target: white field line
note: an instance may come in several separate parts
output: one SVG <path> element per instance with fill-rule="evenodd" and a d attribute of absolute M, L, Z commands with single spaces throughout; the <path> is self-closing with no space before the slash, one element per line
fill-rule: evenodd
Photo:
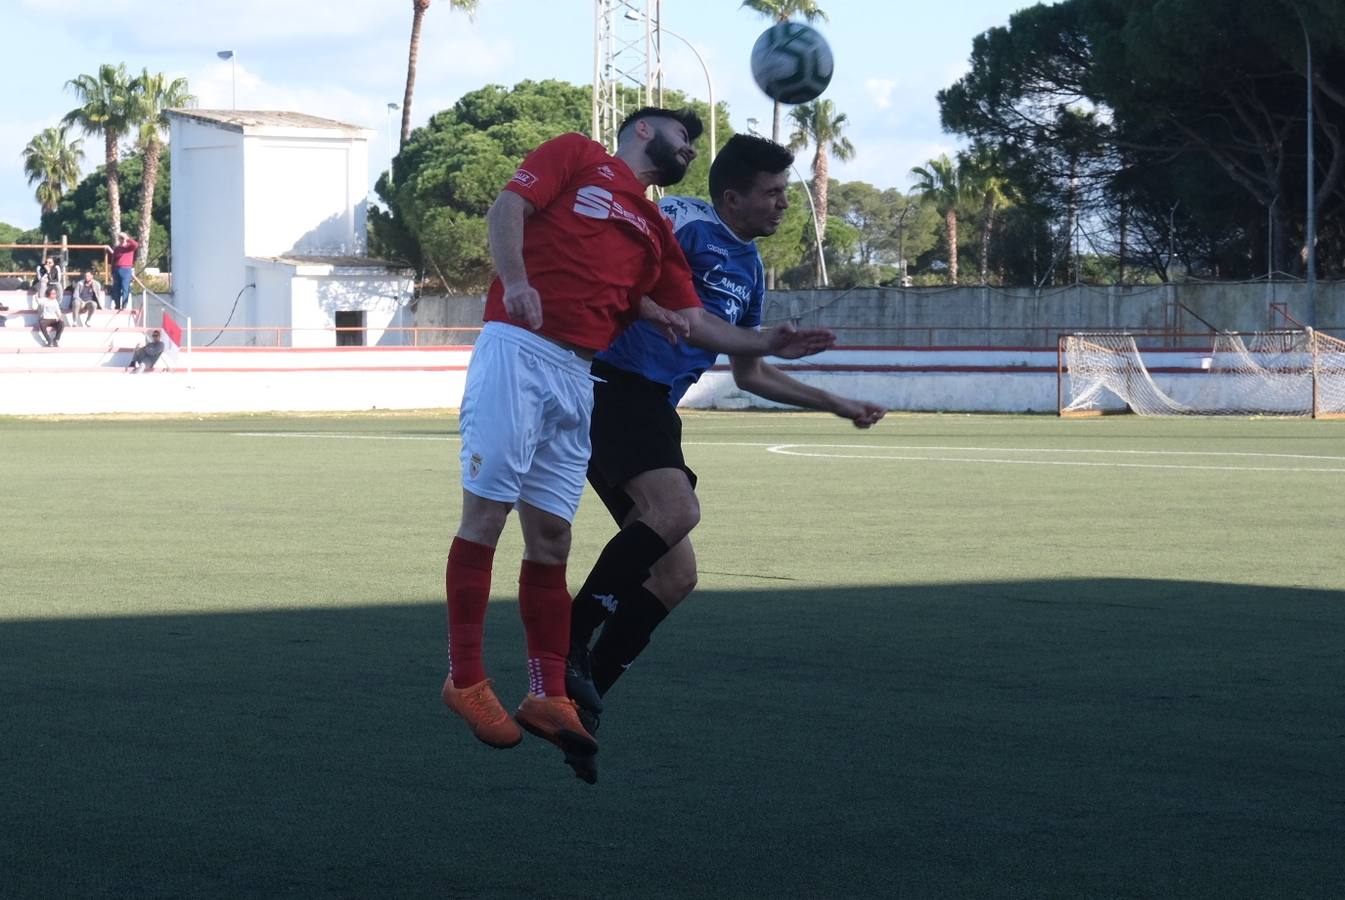
<path fill-rule="evenodd" d="M 1254 466 L 1142 463 L 1071 460 L 1042 460 L 989 457 L 890 455 L 892 451 L 1019 454 L 1083 454 L 1119 456 L 1176 457 L 1232 457 L 1252 459 L 1278 459 L 1345 463 L 1345 457 L 1337 456 L 1228 451 L 1200 451 L 1064 448 L 1016 448 L 931 445 L 777 444 L 758 442 L 713 441 L 687 441 L 683 445 L 704 447 L 723 446 L 759 448 L 778 455 L 811 458 L 960 463 L 1189 470 L 1345 473 L 1345 468 L 1322 467 Z M 232 436 L 271 438 L 458 442 L 458 435 L 431 436 L 387 435 L 328 432 L 234 432 Z M 868 451 L 863 453 L 834 452 L 847 450 Z"/>
<path fill-rule="evenodd" d="M 889 455 L 802 452 L 795 447 L 825 447 L 826 445 L 785 444 L 768 447 L 766 451 L 780 455 L 813 458 L 985 464 L 1154 469 L 1242 472 L 1288 472 L 1345 473 L 1345 468 L 1277 466 L 1215 466 L 1211 465 L 1105 462 L 1093 462 L 1077 460 L 1037 460 L 982 457 L 895 456 Z M 1079 451 L 1086 452 L 1151 453 L 1155 455 L 1168 455 L 1161 451 Z M 978 452 L 1006 452 L 1006 448 L 965 448 Z M 1306 457 L 1321 459 L 1340 459 L 1333 457 Z M 1274 454 L 1263 454 L 1269 457 L 1279 456 Z M 1259 454 L 1243 454 L 1251 457 Z M 1029 449 L 1020 452 L 1034 452 Z M 897 448 L 876 448 L 881 449 L 901 449 Z"/>

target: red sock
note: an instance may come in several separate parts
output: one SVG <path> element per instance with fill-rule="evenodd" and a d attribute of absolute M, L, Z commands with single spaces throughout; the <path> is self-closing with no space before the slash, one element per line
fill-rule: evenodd
<path fill-rule="evenodd" d="M 519 583 L 519 606 L 527 640 L 530 692 L 542 696 L 566 697 L 564 670 L 569 641 L 571 599 L 567 589 L 565 565 L 549 565 L 523 560 Z"/>
<path fill-rule="evenodd" d="M 484 621 L 488 603 L 494 548 L 455 536 L 448 557 L 445 578 L 447 601 L 450 673 L 454 687 L 461 689 L 478 683 L 486 678 L 482 658 L 482 641 Z"/>

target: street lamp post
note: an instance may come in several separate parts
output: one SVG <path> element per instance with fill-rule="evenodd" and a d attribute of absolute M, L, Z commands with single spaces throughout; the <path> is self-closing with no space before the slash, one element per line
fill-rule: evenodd
<path fill-rule="evenodd" d="M 716 139 L 714 87 L 710 71 L 705 61 L 694 45 L 685 37 L 672 30 L 662 26 L 661 21 L 656 24 L 659 32 L 668 34 L 682 42 L 694 55 L 701 67 L 706 78 L 710 115 L 709 128 L 710 160 L 713 161 L 717 148 Z M 632 21 L 638 21 L 646 17 L 632 10 L 627 10 L 623 17 Z M 660 67 L 662 62 L 660 55 Z"/>
<path fill-rule="evenodd" d="M 389 187 L 394 184 L 393 168 L 393 160 L 394 156 L 393 147 L 392 113 L 400 109 L 400 105 L 395 102 L 387 102 L 388 146 L 389 167 L 388 178 Z"/>
<path fill-rule="evenodd" d="M 1311 37 L 1297 3 L 1290 2 L 1304 35 L 1306 55 L 1306 275 L 1308 314 L 1308 324 L 1316 327 L 1316 247 L 1314 122 L 1314 82 Z"/>
<path fill-rule="evenodd" d="M 236 58 L 234 50 L 222 50 L 217 52 L 217 57 L 222 60 L 227 60 L 231 62 L 231 109 L 236 109 Z"/>
<path fill-rule="evenodd" d="M 829 283 L 816 205 L 806 180 L 795 164 L 791 163 L 791 168 L 799 179 L 803 188 L 811 210 L 813 227 L 817 246 L 819 272 L 822 287 L 829 287 Z M 759 137 L 763 136 L 757 131 L 758 120 L 750 117 L 747 122 L 749 132 Z"/>

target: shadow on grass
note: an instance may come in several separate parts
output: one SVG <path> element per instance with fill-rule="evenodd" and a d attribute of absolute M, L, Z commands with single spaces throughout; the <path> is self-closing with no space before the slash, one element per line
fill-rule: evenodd
<path fill-rule="evenodd" d="M 440 603 L 271 613 L 0 623 L 0 732 L 6 769 L 0 788 L 0 879 L 5 897 L 371 897 L 1338 896 L 1345 892 L 1345 661 L 1345 593 L 1140 581 L 1038 582 L 776 592 L 704 592 L 677 612 L 609 699 L 597 787 L 575 781 L 551 748 L 533 739 L 506 753 L 479 746 L 439 705 L 444 616 Z M 523 692 L 522 633 L 512 604 L 491 608 L 486 656 L 506 704 Z"/>

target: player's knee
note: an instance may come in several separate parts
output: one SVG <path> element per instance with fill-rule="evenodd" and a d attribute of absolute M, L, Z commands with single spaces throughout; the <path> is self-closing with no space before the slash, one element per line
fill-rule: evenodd
<path fill-rule="evenodd" d="M 542 521 L 529 523 L 524 534 L 526 558 L 548 565 L 557 565 L 565 563 L 569 555 L 571 544 L 571 529 L 569 523 L 553 517 Z"/>
<path fill-rule="evenodd" d="M 669 537 L 676 541 L 680 540 L 688 535 L 700 521 L 700 508 L 698 499 L 693 492 L 688 492 L 669 505 L 667 510 Z"/>

